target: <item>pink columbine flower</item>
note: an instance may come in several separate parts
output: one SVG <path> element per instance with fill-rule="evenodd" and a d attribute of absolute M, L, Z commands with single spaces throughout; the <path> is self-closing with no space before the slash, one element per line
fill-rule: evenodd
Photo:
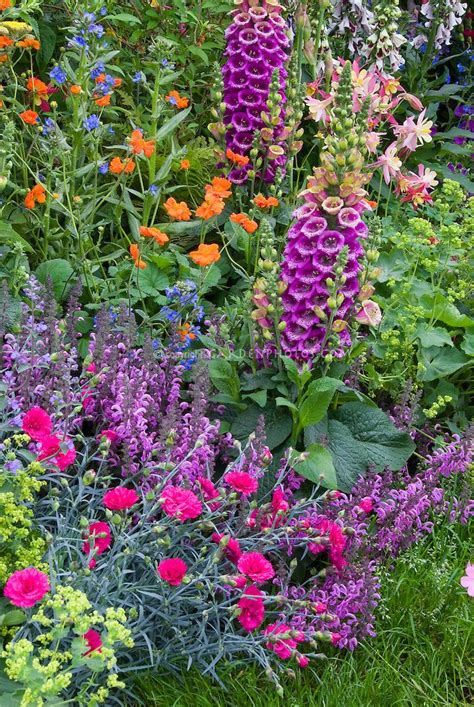
<path fill-rule="evenodd" d="M 53 425 L 50 417 L 46 411 L 40 407 L 32 407 L 24 416 L 22 422 L 22 429 L 33 441 L 40 441 L 51 434 Z"/>
<path fill-rule="evenodd" d="M 48 575 L 35 568 L 32 567 L 14 572 L 7 581 L 3 593 L 15 606 L 23 608 L 30 608 L 43 599 L 50 588 Z"/>
<path fill-rule="evenodd" d="M 233 489 L 245 496 L 250 495 L 256 492 L 258 488 L 258 481 L 246 472 L 233 471 L 226 474 L 224 477 L 225 482 L 229 484 Z"/>
<path fill-rule="evenodd" d="M 382 319 L 382 314 L 379 305 L 375 302 L 371 300 L 364 300 L 361 304 L 361 308 L 356 315 L 356 319 L 360 324 L 367 325 L 374 327 L 378 326 Z"/>
<path fill-rule="evenodd" d="M 161 579 L 165 581 L 171 586 L 178 586 L 182 583 L 187 571 L 187 565 L 182 559 L 176 558 L 171 558 L 160 561 L 157 570 Z"/>
<path fill-rule="evenodd" d="M 106 493 L 103 498 L 104 505 L 110 510 L 122 510 L 129 509 L 139 501 L 139 497 L 135 490 L 119 486 L 108 491 Z"/>
<path fill-rule="evenodd" d="M 82 654 L 84 658 L 88 656 L 94 651 L 101 652 L 102 642 L 100 633 L 93 629 L 89 629 L 82 637 L 86 642 L 88 646 L 88 650 Z"/>
<path fill-rule="evenodd" d="M 258 628 L 263 622 L 265 615 L 264 603 L 263 602 L 264 593 L 254 585 L 250 585 L 246 589 L 241 599 L 239 600 L 237 605 L 240 610 L 238 621 L 246 631 L 253 631 Z"/>
<path fill-rule="evenodd" d="M 419 142 L 421 144 L 430 142 L 432 140 L 431 129 L 433 125 L 433 121 L 428 120 L 424 120 L 426 109 L 424 109 L 419 115 L 416 122 L 412 116 L 408 117 L 403 124 L 394 128 L 394 133 L 398 136 L 401 143 L 401 147 L 411 151 L 415 151 Z"/>
<path fill-rule="evenodd" d="M 249 578 L 254 582 L 259 583 L 263 583 L 273 578 L 275 574 L 272 564 L 260 553 L 256 552 L 247 552 L 242 554 L 237 564 L 238 570 Z"/>
<path fill-rule="evenodd" d="M 237 539 L 226 536 L 229 538 L 228 539 L 224 547 L 224 554 L 232 563 L 237 564 L 238 561 L 242 554 L 241 550 L 240 545 Z M 226 537 L 223 533 L 213 533 L 211 540 L 216 543 L 221 543 L 222 539 Z"/>
<path fill-rule="evenodd" d="M 382 168 L 384 180 L 389 185 L 392 176 L 396 177 L 400 170 L 402 163 L 400 159 L 397 155 L 397 147 L 396 143 L 392 143 L 379 158 L 376 164 L 383 167 Z"/>
<path fill-rule="evenodd" d="M 466 573 L 460 580 L 460 584 L 466 589 L 469 596 L 474 597 L 474 564 L 468 563 L 466 567 Z"/>
<path fill-rule="evenodd" d="M 201 502 L 198 498 L 192 491 L 178 487 L 169 486 L 164 489 L 160 499 L 163 503 L 162 507 L 165 514 L 175 518 L 181 522 L 196 518 L 202 513 L 202 506 Z"/>

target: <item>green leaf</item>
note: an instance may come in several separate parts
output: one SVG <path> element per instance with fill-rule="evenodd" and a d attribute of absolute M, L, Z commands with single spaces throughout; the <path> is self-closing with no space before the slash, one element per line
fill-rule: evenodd
<path fill-rule="evenodd" d="M 170 286 L 168 276 L 153 263 L 148 263 L 146 268 L 142 270 L 136 269 L 136 280 L 134 276 L 132 282 L 137 282 L 137 287 L 140 292 L 147 296 L 153 296 Z"/>
<path fill-rule="evenodd" d="M 336 473 L 338 488 L 345 491 L 350 491 L 360 475 L 364 475 L 370 466 L 379 472 L 386 467 L 396 471 L 403 466 L 414 450 L 415 446 L 409 435 L 397 429 L 382 410 L 357 402 L 350 402 L 340 407 L 335 418 L 327 419 L 306 429 L 304 437 L 306 447 L 316 443 L 323 445 L 331 454 Z"/>
<path fill-rule="evenodd" d="M 45 71 L 54 53 L 57 40 L 57 34 L 52 23 L 39 19 L 38 24 L 40 44 L 40 48 L 36 56 L 36 62 L 41 73 Z"/>
<path fill-rule="evenodd" d="M 336 471 L 330 451 L 322 445 L 316 443 L 309 446 L 305 451 L 305 460 L 294 464 L 294 468 L 297 473 L 317 484 L 319 484 L 326 488 L 333 489 L 338 489 Z"/>
<path fill-rule="evenodd" d="M 461 348 L 467 355 L 472 356 L 474 355 L 474 328 L 472 329 L 466 329 L 463 340 L 461 344 Z"/>
<path fill-rule="evenodd" d="M 212 382 L 217 389 L 221 392 L 230 395 L 234 401 L 238 401 L 240 392 L 240 381 L 237 372 L 230 362 L 223 359 L 212 359 L 208 365 L 209 374 Z"/>
<path fill-rule="evenodd" d="M 174 131 L 183 120 L 187 117 L 191 110 L 191 105 L 189 107 L 177 113 L 158 130 L 155 137 L 157 143 L 161 141 L 170 133 Z"/>
<path fill-rule="evenodd" d="M 187 47 L 189 52 L 194 55 L 200 57 L 206 65 L 209 65 L 209 60 L 208 56 L 204 50 L 199 47 L 195 46 L 191 44 Z"/>
<path fill-rule="evenodd" d="M 275 398 L 275 402 L 278 407 L 286 407 L 294 411 L 298 411 L 298 407 L 292 402 L 284 397 L 279 396 Z"/>
<path fill-rule="evenodd" d="M 303 429 L 311 425 L 316 424 L 324 418 L 336 390 L 342 384 L 338 380 L 330 378 L 322 378 L 311 383 L 309 387 L 307 396 L 303 401 L 300 407 L 299 416 L 299 420 L 300 424 Z"/>
<path fill-rule="evenodd" d="M 460 369 L 470 362 L 470 358 L 456 348 L 434 346 L 420 351 L 420 360 L 425 369 L 420 376 L 420 381 L 429 382 L 449 375 Z"/>
<path fill-rule="evenodd" d="M 243 397 L 252 399 L 255 402 L 262 408 L 266 406 L 267 400 L 268 395 L 266 390 L 262 390 L 254 393 L 249 393 Z"/>
<path fill-rule="evenodd" d="M 432 327 L 426 324 L 421 324 L 416 331 L 416 337 L 418 337 L 422 346 L 428 348 L 433 346 L 438 347 L 446 345 L 452 346 L 454 345 L 449 334 L 445 329 L 438 327 Z"/>
<path fill-rule="evenodd" d="M 36 274 L 39 281 L 45 284 L 50 277 L 52 283 L 55 297 L 59 302 L 66 298 L 69 287 L 73 284 L 73 280 L 75 272 L 72 266 L 67 260 L 61 259 L 53 259 L 40 264 L 36 270 Z"/>
<path fill-rule="evenodd" d="M 473 320 L 468 316 L 460 312 L 444 295 L 438 294 L 425 294 L 420 297 L 420 302 L 429 317 L 441 322 L 452 327 L 467 327 L 472 326 Z"/>
<path fill-rule="evenodd" d="M 0 626 L 14 626 L 22 624 L 25 620 L 26 616 L 24 612 L 18 609 L 14 609 L 4 613 L 0 615 Z"/>
<path fill-rule="evenodd" d="M 0 243 L 4 242 L 10 244 L 18 243 L 22 246 L 25 251 L 29 252 L 33 252 L 33 249 L 29 243 L 21 236 L 16 232 L 10 224 L 2 221 L 0 221 Z"/>
<path fill-rule="evenodd" d="M 233 422 L 231 429 L 232 434 L 240 440 L 246 440 L 251 433 L 255 431 L 259 417 L 263 414 L 265 421 L 265 431 L 268 445 L 271 450 L 283 443 L 290 435 L 292 428 L 292 422 L 291 418 L 287 412 L 281 408 L 274 407 L 268 408 L 263 410 L 256 405 L 250 405 L 245 412 L 241 413 Z"/>
<path fill-rule="evenodd" d="M 109 20 L 116 20 L 120 22 L 123 22 L 127 24 L 141 24 L 141 20 L 137 17 L 128 13 L 119 13 L 119 14 L 107 16 Z"/>

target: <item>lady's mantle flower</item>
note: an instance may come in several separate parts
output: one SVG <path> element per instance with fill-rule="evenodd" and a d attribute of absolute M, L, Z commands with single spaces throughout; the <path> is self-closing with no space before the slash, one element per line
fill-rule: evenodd
<path fill-rule="evenodd" d="M 178 558 L 169 558 L 161 561 L 158 566 L 158 573 L 162 580 L 166 581 L 171 586 L 179 586 L 182 582 L 186 574 L 187 566 L 183 560 Z"/>
<path fill-rule="evenodd" d="M 13 605 L 23 608 L 29 608 L 33 606 L 43 598 L 50 588 L 48 576 L 35 568 L 30 567 L 25 569 L 14 572 L 8 579 L 4 589 L 4 596 L 8 598 Z"/>

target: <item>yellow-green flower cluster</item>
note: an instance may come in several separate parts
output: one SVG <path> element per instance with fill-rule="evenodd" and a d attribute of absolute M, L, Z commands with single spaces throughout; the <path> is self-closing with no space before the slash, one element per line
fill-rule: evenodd
<path fill-rule="evenodd" d="M 58 586 L 52 596 L 45 600 L 31 619 L 36 624 L 32 631 L 39 625 L 45 630 L 30 640 L 23 638 L 11 641 L 2 655 L 5 660 L 5 668 L 7 676 L 26 687 L 21 706 L 49 704 L 49 700 L 60 697 L 66 699 L 70 696 L 68 688 L 72 688 L 75 704 L 97 705 L 104 703 L 108 698 L 110 689 L 126 687 L 115 672 L 117 661 L 115 649 L 120 643 L 130 649 L 134 645 L 130 630 L 126 627 L 127 615 L 123 608 L 107 608 L 104 615 L 95 610 L 86 595 L 81 591 L 69 586 Z M 100 646 L 91 651 L 85 634 L 91 629 L 100 635 Z M 111 673 L 105 678 L 101 675 L 105 670 Z M 97 683 L 93 678 L 97 674 Z"/>
<path fill-rule="evenodd" d="M 432 419 L 436 418 L 446 407 L 452 401 L 452 397 L 448 395 L 439 395 L 434 403 L 428 408 L 424 408 L 423 411 L 427 418 Z"/>

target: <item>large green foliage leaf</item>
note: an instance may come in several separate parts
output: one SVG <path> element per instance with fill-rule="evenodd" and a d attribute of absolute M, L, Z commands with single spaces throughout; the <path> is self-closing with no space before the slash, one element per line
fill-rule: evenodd
<path fill-rule="evenodd" d="M 53 259 L 41 263 L 36 270 L 37 279 L 45 285 L 49 278 L 52 282 L 55 298 L 59 301 L 66 299 L 68 291 L 74 280 L 74 270 L 69 261 L 62 259 Z"/>
<path fill-rule="evenodd" d="M 237 438 L 241 440 L 247 439 L 250 434 L 255 431 L 259 417 L 263 415 L 265 419 L 265 431 L 269 448 L 273 449 L 283 443 L 290 435 L 292 428 L 292 419 L 288 412 L 283 408 L 271 407 L 263 410 L 257 405 L 252 404 L 234 420 L 231 429 L 232 434 Z"/>
<path fill-rule="evenodd" d="M 428 382 L 450 375 L 460 369 L 468 363 L 470 359 L 467 355 L 455 348 L 434 346 L 426 349 L 422 349 L 420 357 L 425 369 L 420 375 L 420 379 L 425 382 Z"/>
<path fill-rule="evenodd" d="M 295 471 L 304 477 L 326 488 L 333 489 L 337 489 L 337 480 L 336 471 L 331 452 L 321 444 L 314 443 L 305 450 L 305 460 L 292 464 Z"/>
<path fill-rule="evenodd" d="M 359 476 L 365 474 L 370 467 L 379 472 L 385 467 L 395 470 L 401 469 L 416 447 L 409 435 L 397 429 L 383 411 L 360 402 L 350 402 L 341 406 L 334 418 L 327 419 L 316 425 L 307 428 L 305 432 L 305 443 L 307 448 L 319 443 L 330 452 L 336 473 L 338 489 L 350 491 Z"/>

